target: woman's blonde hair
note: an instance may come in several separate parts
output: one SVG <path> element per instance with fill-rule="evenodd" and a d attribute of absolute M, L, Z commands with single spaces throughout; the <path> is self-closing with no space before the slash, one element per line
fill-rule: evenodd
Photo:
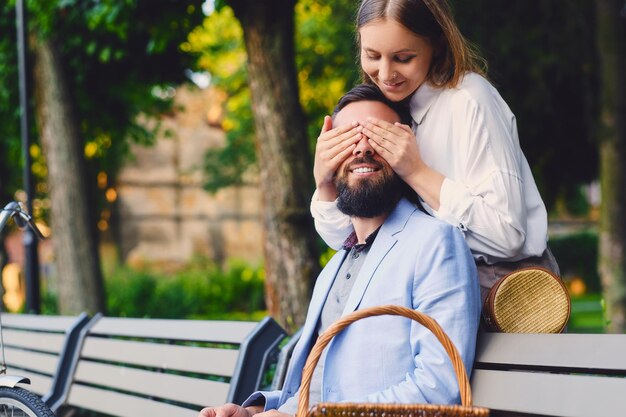
<path fill-rule="evenodd" d="M 464 73 L 473 72 L 486 76 L 487 63 L 479 54 L 477 48 L 462 35 L 454 19 L 449 5 L 446 0 L 362 0 L 357 15 L 356 23 L 357 29 L 357 40 L 360 44 L 359 29 L 368 23 L 380 19 L 388 18 L 396 21 L 418 36 L 426 37 L 431 43 L 434 49 L 433 56 L 427 79 L 436 86 L 451 88 L 457 86 Z M 363 80 L 367 82 L 371 82 L 368 75 L 362 72 Z"/>

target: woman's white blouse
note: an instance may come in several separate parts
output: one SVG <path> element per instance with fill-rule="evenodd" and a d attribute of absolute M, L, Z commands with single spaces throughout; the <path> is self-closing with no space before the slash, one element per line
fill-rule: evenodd
<path fill-rule="evenodd" d="M 469 72 L 456 88 L 436 88 L 429 84 L 423 84 L 412 97 L 410 104 L 414 130 L 422 159 L 429 166 L 446 177 L 441 188 L 439 210 L 435 211 L 423 202 L 426 210 L 432 215 L 457 227 L 463 232 L 475 259 L 493 263 L 500 261 L 514 261 L 533 256 L 541 256 L 546 247 L 547 237 L 547 214 L 527 161 L 520 148 L 515 117 L 496 89 L 480 75 Z M 317 231 L 330 247 L 339 248 L 352 230 L 350 219 L 338 210 L 335 202 L 318 201 L 316 192 L 312 198 L 311 209 Z"/>

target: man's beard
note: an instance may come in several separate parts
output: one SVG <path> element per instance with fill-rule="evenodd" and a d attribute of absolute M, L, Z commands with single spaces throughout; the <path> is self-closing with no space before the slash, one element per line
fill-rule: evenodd
<path fill-rule="evenodd" d="M 338 193 L 337 207 L 345 214 L 354 217 L 371 218 L 390 213 L 404 194 L 404 183 L 396 173 L 387 166 L 385 166 L 367 154 L 364 158 L 357 158 L 344 168 L 343 172 L 338 173 L 335 182 Z M 348 178 L 351 166 L 364 163 L 377 166 L 375 167 L 384 173 L 376 178 L 367 178 L 358 179 L 349 185 Z"/>

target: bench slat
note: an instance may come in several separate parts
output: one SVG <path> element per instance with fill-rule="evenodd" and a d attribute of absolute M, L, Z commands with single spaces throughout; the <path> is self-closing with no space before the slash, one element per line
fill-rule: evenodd
<path fill-rule="evenodd" d="M 239 351 L 176 345 L 140 342 L 125 340 L 108 339 L 89 337 L 85 342 L 81 356 L 85 358 L 94 358 L 100 360 L 152 367 L 224 376 L 232 376 L 235 369 Z"/>
<path fill-rule="evenodd" d="M 47 316 L 23 314 L 11 314 L 3 313 L 1 317 L 3 328 L 12 328 L 58 332 L 64 333 L 76 320 L 76 317 L 68 316 Z"/>
<path fill-rule="evenodd" d="M 177 340 L 198 341 L 220 343 L 242 343 L 259 323 L 253 322 L 182 320 L 158 319 L 142 319 L 122 318 L 102 317 L 91 330 L 90 333 L 96 335 L 110 335 L 142 338 L 161 338 Z"/>
<path fill-rule="evenodd" d="M 8 329 L 3 329 L 4 342 L 6 346 L 11 346 L 37 350 L 59 354 L 57 353 L 61 352 L 65 338 L 65 334 L 33 332 L 25 331 L 20 331 Z"/>
<path fill-rule="evenodd" d="M 147 399 L 126 395 L 126 394 L 78 385 L 73 385 L 69 397 L 69 402 L 74 405 L 88 409 L 121 417 L 135 417 L 139 416 L 162 417 L 197 417 L 199 410 L 192 410 L 177 406 L 154 401 Z M 177 389 L 171 386 L 172 390 Z"/>
<path fill-rule="evenodd" d="M 550 367 L 561 367 L 567 369 L 600 369 L 622 371 L 626 371 L 626 336 L 617 334 L 522 334 L 480 333 L 475 362 L 482 364 L 507 364 L 537 367 L 541 366 Z"/>
<path fill-rule="evenodd" d="M 93 362 L 81 361 L 78 365 L 74 381 L 105 387 L 112 387 L 123 391 L 134 392 L 148 396 L 153 396 L 175 401 L 199 405 L 208 404 L 221 404 L 226 402 L 229 387 L 228 383 L 155 372 Z"/>
<path fill-rule="evenodd" d="M 563 417 L 586 417 L 613 416 L 623 414 L 626 409 L 626 378 L 576 375 L 563 375 L 538 372 L 474 370 L 472 377 L 472 392 L 475 405 L 487 407 L 491 409 Z"/>
<path fill-rule="evenodd" d="M 30 369 L 35 371 L 52 375 L 56 372 L 58 360 L 58 356 L 51 354 L 34 352 L 11 348 L 7 346 L 5 349 L 5 354 L 8 367 L 16 366 L 17 367 Z"/>

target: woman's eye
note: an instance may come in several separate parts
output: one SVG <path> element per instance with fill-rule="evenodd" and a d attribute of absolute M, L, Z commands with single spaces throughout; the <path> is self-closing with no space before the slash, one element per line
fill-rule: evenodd
<path fill-rule="evenodd" d="M 396 57 L 397 62 L 403 63 L 407 63 L 413 59 L 415 57 L 413 56 L 404 56 L 400 57 Z"/>
<path fill-rule="evenodd" d="M 378 55 L 366 54 L 368 55 L 366 55 L 368 59 L 372 60 L 376 60 L 380 58 Z"/>

